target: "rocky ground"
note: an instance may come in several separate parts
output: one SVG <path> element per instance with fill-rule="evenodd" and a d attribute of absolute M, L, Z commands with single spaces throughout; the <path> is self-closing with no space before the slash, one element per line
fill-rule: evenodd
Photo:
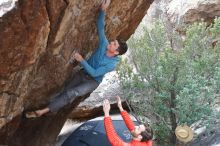
<path fill-rule="evenodd" d="M 204 132 L 199 135 L 198 136 L 189 146 L 220 146 L 220 122 L 219 122 L 212 128 L 213 129 L 209 131 L 211 132 Z"/>

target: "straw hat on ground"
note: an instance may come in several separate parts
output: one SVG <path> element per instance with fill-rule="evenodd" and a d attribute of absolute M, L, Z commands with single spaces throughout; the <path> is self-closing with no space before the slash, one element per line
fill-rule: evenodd
<path fill-rule="evenodd" d="M 182 142 L 186 143 L 192 140 L 193 138 L 193 132 L 191 128 L 185 125 L 183 126 L 177 126 L 175 130 L 175 133 L 178 140 Z"/>

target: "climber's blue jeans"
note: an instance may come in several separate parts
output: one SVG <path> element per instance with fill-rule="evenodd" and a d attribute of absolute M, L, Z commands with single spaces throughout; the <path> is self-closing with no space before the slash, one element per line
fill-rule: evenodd
<path fill-rule="evenodd" d="M 99 85 L 99 82 L 98 82 L 91 77 L 82 70 L 80 70 L 73 78 L 70 82 L 64 89 L 63 91 L 52 99 L 48 106 L 51 112 L 56 112 L 63 107 L 68 104 L 72 103 L 77 97 L 86 95 L 86 94 L 90 93 L 96 89 Z"/>

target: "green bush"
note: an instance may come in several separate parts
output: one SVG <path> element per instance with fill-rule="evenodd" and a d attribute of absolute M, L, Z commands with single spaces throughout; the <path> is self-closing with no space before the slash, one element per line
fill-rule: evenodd
<path fill-rule="evenodd" d="M 143 30 L 137 34 L 135 34 L 129 39 L 128 43 L 130 50 L 130 54 L 126 59 L 122 60 L 118 72 L 120 78 L 120 82 L 123 87 L 125 97 L 129 99 L 131 105 L 137 114 L 141 116 L 147 117 L 151 120 L 159 144 L 165 145 L 166 144 L 170 146 L 175 144 L 176 142 L 174 131 L 177 125 L 184 124 L 191 125 L 197 121 L 201 121 L 201 126 L 207 125 L 213 122 L 217 117 L 214 109 L 215 99 L 220 90 L 220 42 L 217 42 L 220 34 L 220 18 L 216 18 L 213 25 L 208 27 L 204 22 L 200 23 L 196 23 L 190 26 L 186 27 L 185 32 L 186 32 L 185 37 L 175 33 L 169 34 L 161 22 L 156 22 L 153 29 L 149 30 L 143 26 Z"/>

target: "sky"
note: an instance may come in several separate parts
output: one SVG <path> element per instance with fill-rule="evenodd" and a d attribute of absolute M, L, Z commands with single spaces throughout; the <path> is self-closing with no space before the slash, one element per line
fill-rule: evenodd
<path fill-rule="evenodd" d="M 1 17 L 6 13 L 15 7 L 15 2 L 18 0 L 0 0 L 0 17 Z"/>

